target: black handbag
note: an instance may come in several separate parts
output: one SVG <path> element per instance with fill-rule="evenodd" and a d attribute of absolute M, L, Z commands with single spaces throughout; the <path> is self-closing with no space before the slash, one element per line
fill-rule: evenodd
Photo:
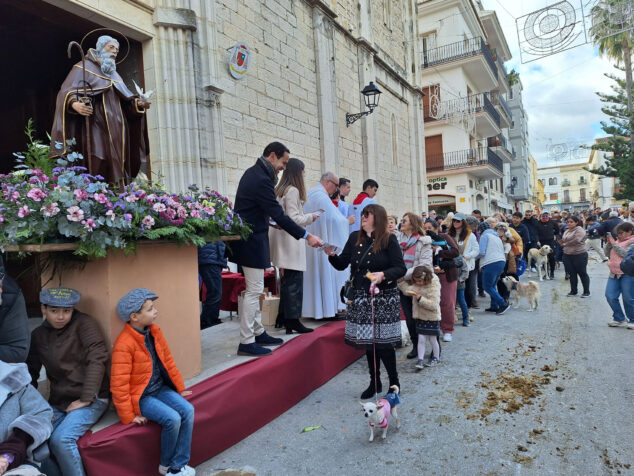
<path fill-rule="evenodd" d="M 352 275 L 353 272 L 351 268 L 351 278 L 347 280 L 342 287 L 340 293 L 340 298 L 343 304 L 347 304 L 353 300 L 354 294 L 353 280 Z M 359 261 L 360 264 L 366 256 L 368 252 L 373 248 L 370 245 L 367 250 L 364 252 Z"/>

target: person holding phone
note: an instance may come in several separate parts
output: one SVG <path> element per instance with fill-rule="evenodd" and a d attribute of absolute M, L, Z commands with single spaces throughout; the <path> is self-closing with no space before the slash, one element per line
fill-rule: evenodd
<path fill-rule="evenodd" d="M 607 324 L 611 327 L 626 327 L 629 329 L 634 329 L 634 277 L 625 273 L 621 268 L 621 263 L 628 254 L 629 251 L 634 248 L 634 224 L 627 222 L 623 222 L 616 226 L 614 231 L 617 237 L 616 241 L 610 232 L 606 233 L 606 237 L 607 243 L 605 249 L 606 254 L 609 258 L 608 265 L 610 272 L 605 291 L 605 297 L 613 312 L 613 320 Z M 621 297 L 623 304 L 623 308 L 618 298 Z"/>
<path fill-rule="evenodd" d="M 581 220 L 576 216 L 572 215 L 567 218 L 567 228 L 562 237 L 556 241 L 563 246 L 563 259 L 564 265 L 569 275 L 570 286 L 571 290 L 567 295 L 569 297 L 577 296 L 578 289 L 578 276 L 581 281 L 583 288 L 582 298 L 590 297 L 590 280 L 587 271 L 588 255 L 585 244 L 586 236 L 585 231 L 581 225 Z"/>

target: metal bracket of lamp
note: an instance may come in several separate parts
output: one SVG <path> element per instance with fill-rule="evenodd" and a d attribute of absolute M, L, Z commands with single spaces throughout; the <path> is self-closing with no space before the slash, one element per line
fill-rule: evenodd
<path fill-rule="evenodd" d="M 514 195 L 514 190 L 517 185 L 518 181 L 517 177 L 513 176 L 511 179 L 511 181 L 510 185 L 507 186 L 508 189 L 510 189 L 510 195 Z"/>
<path fill-rule="evenodd" d="M 379 99 L 379 95 L 382 93 L 375 84 L 371 81 L 361 92 L 364 96 L 365 104 L 368 110 L 354 114 L 346 113 L 346 127 L 348 127 L 362 117 L 371 114 L 378 105 Z"/>

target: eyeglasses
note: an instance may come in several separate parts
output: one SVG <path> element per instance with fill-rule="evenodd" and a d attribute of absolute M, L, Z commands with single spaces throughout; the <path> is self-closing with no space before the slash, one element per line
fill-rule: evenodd
<path fill-rule="evenodd" d="M 364 210 L 361 215 L 363 216 L 361 217 L 368 218 L 371 214 L 372 216 L 372 212 Z"/>
<path fill-rule="evenodd" d="M 338 188 L 339 186 L 340 185 L 336 182 L 332 180 L 330 180 L 328 181 L 334 185 Z"/>
<path fill-rule="evenodd" d="M 460 222 L 463 220 L 458 219 L 454 219 L 456 218 L 452 219 L 452 222 Z"/>

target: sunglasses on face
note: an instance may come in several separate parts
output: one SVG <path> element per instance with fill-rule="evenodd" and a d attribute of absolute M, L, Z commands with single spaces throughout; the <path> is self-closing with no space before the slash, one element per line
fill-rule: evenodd
<path fill-rule="evenodd" d="M 362 217 L 367 218 L 371 215 L 372 215 L 372 212 L 368 211 L 363 211 L 362 213 Z"/>

